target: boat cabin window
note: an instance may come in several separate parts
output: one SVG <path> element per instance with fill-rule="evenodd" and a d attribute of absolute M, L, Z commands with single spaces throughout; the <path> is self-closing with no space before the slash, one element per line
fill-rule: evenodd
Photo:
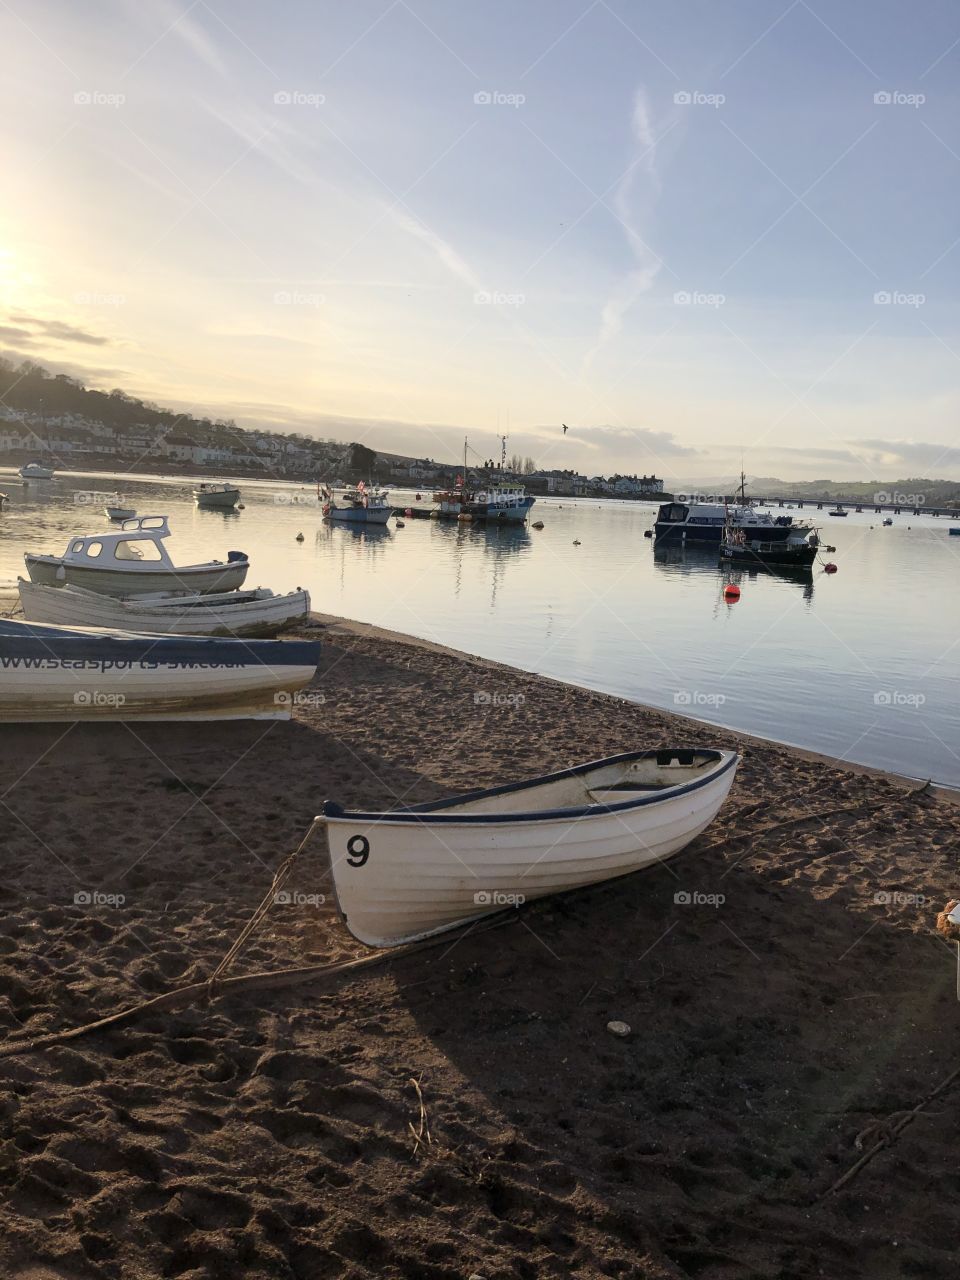
<path fill-rule="evenodd" d="M 71 544 L 70 552 L 74 554 L 78 554 L 82 552 L 84 543 L 82 539 L 78 539 Z"/>
<path fill-rule="evenodd" d="M 161 557 L 160 550 L 152 540 L 144 539 L 137 540 L 131 539 L 121 539 L 116 543 L 115 552 L 115 559 L 122 561 L 159 561 Z"/>
<path fill-rule="evenodd" d="M 85 553 L 87 557 L 94 558 L 99 556 L 103 549 L 103 543 L 99 541 L 88 543 L 85 549 Z"/>
<path fill-rule="evenodd" d="M 163 527 L 166 517 L 160 516 L 154 517 L 144 517 L 140 519 L 139 524 L 142 529 L 158 529 Z"/>

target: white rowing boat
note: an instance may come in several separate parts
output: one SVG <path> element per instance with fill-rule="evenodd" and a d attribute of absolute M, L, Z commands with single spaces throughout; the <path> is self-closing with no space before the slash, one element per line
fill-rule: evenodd
<path fill-rule="evenodd" d="M 415 941 L 533 899 L 628 874 L 675 855 L 708 826 L 723 803 L 733 782 L 739 757 L 732 751 L 674 748 L 623 754 L 522 782 L 386 812 L 349 812 L 330 800 L 324 806 L 333 881 L 340 911 L 352 935 L 369 946 L 387 947 Z"/>
<path fill-rule="evenodd" d="M 202 483 L 194 492 L 194 497 L 198 507 L 208 509 L 225 509 L 232 510 L 238 503 L 241 495 L 239 487 L 225 483 Z"/>
<path fill-rule="evenodd" d="M 243 590 L 192 595 L 142 594 L 123 600 L 75 586 L 51 587 L 30 582 L 20 578 L 18 584 L 23 616 L 29 621 L 62 626 L 99 628 L 137 633 L 155 633 L 204 636 L 271 636 L 307 618 L 310 611 L 310 593 L 301 589 L 279 595 L 268 589 Z"/>

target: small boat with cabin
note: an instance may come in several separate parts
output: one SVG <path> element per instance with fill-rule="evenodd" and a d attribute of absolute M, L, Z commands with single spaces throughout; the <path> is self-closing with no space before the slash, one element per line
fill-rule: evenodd
<path fill-rule="evenodd" d="M 745 495 L 745 475 L 741 472 L 738 504 L 732 505 L 726 502 L 689 502 L 671 501 L 659 507 L 654 525 L 655 541 L 659 547 L 669 542 L 688 544 L 719 544 L 724 541 L 727 529 L 742 530 L 747 539 L 772 543 L 807 537 L 813 526 L 796 524 L 791 516 L 775 516 L 750 504 Z"/>
<path fill-rule="evenodd" d="M 225 483 L 201 483 L 194 491 L 194 497 L 198 508 L 205 509 L 231 510 L 235 508 L 242 494 L 238 486 Z"/>
<path fill-rule="evenodd" d="M 25 480 L 53 479 L 55 473 L 54 469 L 34 460 L 22 465 L 19 469 L 19 475 Z"/>
<path fill-rule="evenodd" d="M 228 551 L 227 562 L 218 561 L 175 567 L 163 542 L 170 534 L 167 516 L 140 516 L 123 522 L 120 531 L 71 538 L 63 555 L 26 552 L 24 558 L 31 582 L 56 587 L 67 584 L 118 597 L 160 592 L 187 594 L 230 591 L 242 587 L 249 567 L 248 556 L 240 551 Z"/>
<path fill-rule="evenodd" d="M 470 922 L 513 905 L 622 876 L 658 863 L 682 850 L 712 822 L 730 790 L 740 757 L 735 752 L 701 748 L 664 748 L 617 755 L 532 779 L 383 812 L 350 811 L 330 800 L 322 808 L 338 907 L 350 932 L 367 946 L 386 947 L 412 942 Z"/>

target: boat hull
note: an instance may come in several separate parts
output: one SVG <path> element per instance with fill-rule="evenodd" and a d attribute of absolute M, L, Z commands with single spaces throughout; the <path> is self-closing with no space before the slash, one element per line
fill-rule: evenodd
<path fill-rule="evenodd" d="M 240 593 L 241 599 L 232 601 L 230 593 L 178 597 L 160 602 L 148 599 L 118 600 L 113 597 L 68 586 L 55 588 L 19 580 L 19 593 L 24 616 L 28 621 L 58 626 L 89 627 L 138 633 L 208 636 L 267 637 L 306 619 L 310 611 L 310 593 L 301 590 L 278 596 L 263 592 Z"/>
<path fill-rule="evenodd" d="M 317 642 L 213 640 L 167 636 L 137 636 L 30 624 L 1 620 L 0 625 L 0 723 L 155 720 L 285 719 L 290 717 L 295 692 L 310 682 L 316 671 L 320 648 Z"/>
<path fill-rule="evenodd" d="M 202 492 L 196 490 L 195 495 L 196 505 L 202 509 L 233 509 L 239 501 L 241 495 L 238 489 L 224 491 Z"/>
<path fill-rule="evenodd" d="M 612 802 L 545 814 L 494 814 L 463 817 L 434 814 L 343 814 L 335 804 L 325 806 L 331 865 L 338 905 L 350 932 L 368 946 L 387 947 L 410 942 L 468 923 L 513 905 L 622 876 L 674 856 L 708 826 L 727 797 L 739 761 L 735 753 L 717 751 L 718 769 L 703 781 L 666 794 L 622 804 Z"/>
<path fill-rule="evenodd" d="M 657 521 L 654 525 L 656 543 L 663 545 L 667 543 L 699 545 L 719 545 L 723 540 L 725 531 L 723 525 L 692 526 L 688 524 Z M 742 529 L 747 537 L 761 535 L 765 542 L 784 542 L 791 537 L 797 537 L 798 526 L 780 526 L 772 525 L 759 529 L 749 526 L 735 526 Z"/>
<path fill-rule="evenodd" d="M 809 568 L 815 561 L 819 550 L 819 546 L 807 545 L 796 547 L 785 544 L 781 547 L 768 545 L 762 549 L 753 548 L 748 544 L 744 546 L 732 546 L 721 544 L 721 559 L 728 563 L 746 567 L 761 565 L 773 565 L 781 567 Z"/>
<path fill-rule="evenodd" d="M 59 557 L 35 555 L 26 553 L 25 561 L 31 582 L 54 587 L 66 584 L 117 597 L 124 597 L 147 593 L 202 593 L 231 591 L 242 587 L 249 566 L 246 560 L 231 561 L 219 565 L 150 570 L 116 570 L 66 563 Z"/>
<path fill-rule="evenodd" d="M 393 513 L 393 508 L 388 506 L 381 508 L 356 508 L 358 509 L 333 507 L 326 513 L 325 518 L 332 522 L 374 525 L 386 525 Z"/>

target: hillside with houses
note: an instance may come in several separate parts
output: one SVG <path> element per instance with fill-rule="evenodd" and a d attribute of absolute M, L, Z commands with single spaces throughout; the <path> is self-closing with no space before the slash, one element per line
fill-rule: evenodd
<path fill-rule="evenodd" d="M 0 356 L 0 465 L 18 465 L 36 457 L 61 470 L 116 470 L 150 472 L 210 473 L 222 476 L 354 482 L 363 479 L 369 482 L 428 488 L 452 485 L 463 472 L 461 464 L 414 458 L 378 450 L 362 443 L 240 427 L 234 420 L 191 416 L 138 399 L 118 388 L 108 392 L 92 389 L 64 374 L 53 375 L 32 361 L 16 365 Z M 502 480 L 521 479 L 531 493 L 575 497 L 657 498 L 663 494 L 663 482 L 654 476 L 620 475 L 587 477 L 571 470 L 538 470 L 533 459 L 516 457 L 500 463 L 490 459 L 467 470 L 466 483 L 480 485 Z"/>

